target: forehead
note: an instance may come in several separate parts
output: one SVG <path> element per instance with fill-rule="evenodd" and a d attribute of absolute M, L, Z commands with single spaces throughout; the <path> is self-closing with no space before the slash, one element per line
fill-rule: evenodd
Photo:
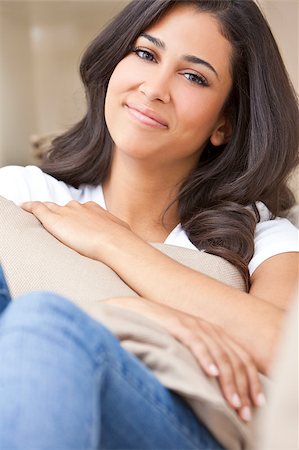
<path fill-rule="evenodd" d="M 231 73 L 230 68 L 232 52 L 232 48 L 230 43 L 222 34 L 217 18 L 213 15 L 206 12 L 202 12 L 193 5 L 178 5 L 171 9 L 163 15 L 161 19 L 147 29 L 146 32 L 158 38 L 164 42 L 167 50 L 175 51 L 179 54 L 191 54 L 207 60 L 220 72 L 224 72 Z"/>

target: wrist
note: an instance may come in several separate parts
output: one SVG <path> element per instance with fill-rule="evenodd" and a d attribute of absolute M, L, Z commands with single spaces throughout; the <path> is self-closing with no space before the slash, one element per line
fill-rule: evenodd
<path fill-rule="evenodd" d="M 113 269 L 116 268 L 118 263 L 125 260 L 129 257 L 130 253 L 134 252 L 134 248 L 139 241 L 143 242 L 138 236 L 133 233 L 130 229 L 123 228 L 118 230 L 115 232 L 111 232 L 111 230 L 107 230 L 107 232 L 101 234 L 101 236 L 96 246 L 95 255 L 95 259 L 100 261 L 107 265 Z"/>

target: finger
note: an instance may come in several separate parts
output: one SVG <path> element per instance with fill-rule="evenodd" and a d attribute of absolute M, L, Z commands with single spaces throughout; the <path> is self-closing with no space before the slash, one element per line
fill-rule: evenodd
<path fill-rule="evenodd" d="M 63 206 L 61 206 L 53 202 L 43 202 L 44 205 L 47 206 L 48 209 L 52 211 L 57 212 L 61 209 L 65 207 Z"/>
<path fill-rule="evenodd" d="M 240 408 L 242 405 L 242 399 L 247 406 L 248 400 L 248 386 L 245 369 L 241 366 L 237 371 L 238 363 L 238 358 L 234 354 L 230 348 L 218 334 L 213 330 L 206 329 L 207 334 L 204 337 L 210 352 L 220 372 L 219 379 L 219 383 L 224 396 L 230 406 L 236 409 Z"/>
<path fill-rule="evenodd" d="M 176 337 L 185 344 L 196 358 L 202 368 L 208 373 L 207 364 L 213 364 L 219 372 L 219 384 L 224 397 L 230 406 L 237 410 L 242 406 L 237 384 L 235 379 L 234 366 L 230 356 L 231 352 L 229 350 L 227 345 L 222 342 L 217 333 L 215 333 L 208 327 L 203 326 L 203 331 L 197 326 L 196 331 L 192 330 L 192 326 L 187 327 L 187 326 L 179 322 L 179 326 L 176 327 Z M 245 381 L 247 377 L 244 375 Z"/>
<path fill-rule="evenodd" d="M 211 353 L 216 363 L 220 373 L 219 378 L 219 383 L 224 396 L 230 406 L 236 409 L 240 408 L 242 404 L 240 395 L 238 387 L 236 382 L 235 375 L 232 362 L 230 357 L 227 351 L 224 346 L 215 346 L 214 343 L 211 343 L 210 348 Z"/>
<path fill-rule="evenodd" d="M 86 206 L 86 207 L 99 210 L 107 212 L 106 211 L 106 210 L 100 206 L 100 205 L 93 201 L 89 201 L 85 203 L 84 202 L 84 206 Z"/>
<path fill-rule="evenodd" d="M 218 379 L 223 396 L 230 406 L 236 409 L 241 407 L 241 401 L 234 377 L 234 373 L 231 362 L 217 334 L 213 332 L 213 337 L 209 327 L 204 329 L 202 333 L 200 329 L 197 325 L 196 332 L 191 332 L 185 327 L 178 327 L 180 340 L 182 340 L 194 355 L 201 366 L 207 373 L 207 364 L 214 364 L 219 373 L 219 377 Z"/>
<path fill-rule="evenodd" d="M 190 330 L 184 327 L 178 326 L 174 335 L 177 339 L 183 343 L 189 349 L 196 359 L 200 366 L 204 371 L 207 375 L 215 377 L 219 375 L 219 370 L 216 365 L 214 360 L 206 344 L 200 337 Z"/>
<path fill-rule="evenodd" d="M 79 202 L 75 200 L 72 200 L 68 202 L 68 204 L 67 202 L 65 206 L 69 208 L 76 208 L 81 207 L 85 204 L 82 204 Z"/>
<path fill-rule="evenodd" d="M 20 204 L 21 208 L 36 215 L 36 213 L 42 212 L 46 212 L 48 210 L 54 210 L 54 209 L 59 207 L 59 206 L 52 202 L 46 202 L 34 201 L 32 202 L 27 202 Z"/>
<path fill-rule="evenodd" d="M 25 202 L 21 204 L 20 207 L 25 210 L 29 212 L 32 212 L 32 210 L 35 206 L 38 203 L 42 203 L 40 202 Z"/>
<path fill-rule="evenodd" d="M 255 404 L 251 396 L 251 390 L 249 374 L 249 368 L 253 371 L 252 374 L 256 376 L 255 380 L 259 383 L 258 372 L 255 365 L 250 357 L 247 352 L 228 336 L 224 333 L 223 333 L 221 329 L 216 327 L 212 327 L 207 323 L 207 327 L 211 328 L 210 332 L 213 337 L 216 341 L 220 339 L 220 342 L 224 345 L 226 350 L 229 355 L 234 370 L 236 383 L 240 394 L 242 404 Z"/>
<path fill-rule="evenodd" d="M 243 420 L 251 420 L 246 418 L 250 416 L 250 401 L 248 395 L 248 385 L 245 373 L 238 373 L 238 377 L 236 377 L 236 369 L 237 365 L 227 347 L 221 343 L 218 342 L 219 347 L 215 346 L 213 341 L 209 339 L 209 337 L 202 335 L 198 341 L 198 339 L 193 338 L 190 348 L 192 352 L 197 358 L 201 366 L 205 369 L 206 373 L 210 374 L 209 369 L 215 368 L 219 376 L 219 383 L 224 397 L 230 406 L 237 410 L 242 410 L 242 415 L 241 416 Z"/>
<path fill-rule="evenodd" d="M 265 402 L 265 398 L 262 386 L 257 368 L 252 359 L 245 350 L 233 341 L 229 340 L 231 346 L 241 360 L 242 360 L 247 373 L 247 380 L 248 378 L 250 396 L 251 400 L 255 406 L 264 406 Z M 227 340 L 227 337 L 223 338 Z"/>
<path fill-rule="evenodd" d="M 253 403 L 250 394 L 250 385 L 246 366 L 242 359 L 238 355 L 234 350 L 230 344 L 230 340 L 226 341 L 226 337 L 222 335 L 223 344 L 225 348 L 227 344 L 226 350 L 229 356 L 233 369 L 234 373 L 234 377 L 238 392 L 239 397 L 241 402 L 241 406 L 238 410 L 238 414 L 243 420 L 247 422 L 251 420 L 252 415 L 251 410 Z"/>
<path fill-rule="evenodd" d="M 36 201 L 37 202 L 27 202 L 22 204 L 21 207 L 28 212 L 32 213 L 41 223 L 44 227 L 50 231 L 53 227 L 56 221 L 58 216 L 54 210 L 57 210 L 58 206 L 53 203 L 49 205 L 45 203 Z M 47 202 L 50 203 L 52 202 Z"/>
<path fill-rule="evenodd" d="M 220 373 L 215 361 L 206 344 L 202 339 L 198 338 L 192 341 L 189 346 L 190 349 L 193 354 L 201 367 L 209 376 L 215 377 L 219 376 Z"/>

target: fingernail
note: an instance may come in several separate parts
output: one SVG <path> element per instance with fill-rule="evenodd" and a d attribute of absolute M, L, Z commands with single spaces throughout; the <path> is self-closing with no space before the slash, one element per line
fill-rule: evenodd
<path fill-rule="evenodd" d="M 232 403 L 235 407 L 239 408 L 241 406 L 241 402 L 240 398 L 238 394 L 234 393 L 231 398 Z"/>
<path fill-rule="evenodd" d="M 247 406 L 246 406 L 242 408 L 241 412 L 241 416 L 243 419 L 244 420 L 248 422 L 252 420 L 251 419 L 252 417 L 250 408 Z"/>
<path fill-rule="evenodd" d="M 261 407 L 265 405 L 266 401 L 265 397 L 263 393 L 259 393 L 257 396 L 256 400 L 257 404 L 257 405 Z"/>
<path fill-rule="evenodd" d="M 209 364 L 208 369 L 210 374 L 214 376 L 218 376 L 219 375 L 219 371 L 215 364 Z"/>

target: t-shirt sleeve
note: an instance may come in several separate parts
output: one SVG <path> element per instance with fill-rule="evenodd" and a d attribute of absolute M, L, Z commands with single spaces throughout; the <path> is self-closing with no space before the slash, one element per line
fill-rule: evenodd
<path fill-rule="evenodd" d="M 19 204 L 23 202 L 32 200 L 32 192 L 31 185 L 35 177 L 30 180 L 30 172 L 32 175 L 32 171 L 25 170 L 26 168 L 18 166 L 7 166 L 0 169 L 0 195 L 8 199 L 13 201 L 14 203 Z"/>
<path fill-rule="evenodd" d="M 67 203 L 71 198 L 70 191 L 65 184 L 42 172 L 42 170 L 35 166 L 28 166 L 24 167 L 18 166 L 7 166 L 0 169 L 0 195 L 12 201 L 18 205 L 27 201 L 52 201 L 61 204 Z"/>
<path fill-rule="evenodd" d="M 299 252 L 299 231 L 288 219 L 278 218 L 273 220 L 267 220 L 257 224 L 255 236 L 255 252 L 253 257 L 249 264 L 249 270 L 251 276 L 256 269 L 256 268 L 266 260 L 271 257 L 286 252 Z"/>

